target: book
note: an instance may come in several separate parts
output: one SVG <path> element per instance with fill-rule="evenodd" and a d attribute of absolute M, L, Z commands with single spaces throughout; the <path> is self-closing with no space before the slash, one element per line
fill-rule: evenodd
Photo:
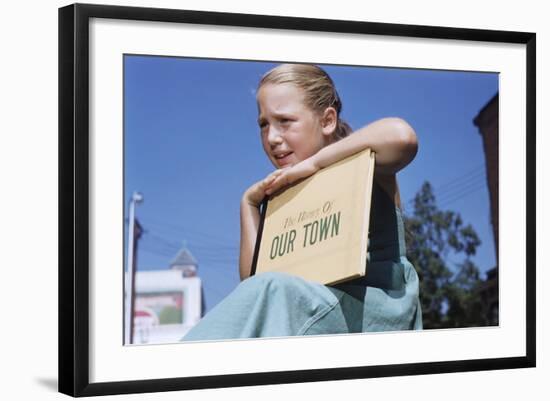
<path fill-rule="evenodd" d="M 367 255 L 369 222 L 374 176 L 375 154 L 370 149 L 366 149 L 325 168 L 304 180 L 269 198 L 262 205 L 262 211 L 253 261 L 252 274 L 274 271 L 295 275 L 322 284 L 334 284 L 365 276 L 367 271 Z"/>

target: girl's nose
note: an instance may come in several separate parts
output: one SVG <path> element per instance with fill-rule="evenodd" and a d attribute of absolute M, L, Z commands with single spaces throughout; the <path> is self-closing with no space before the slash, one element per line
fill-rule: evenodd
<path fill-rule="evenodd" d="M 269 127 L 268 135 L 268 139 L 269 143 L 273 145 L 282 143 L 282 139 L 280 131 L 275 127 L 271 124 Z"/>

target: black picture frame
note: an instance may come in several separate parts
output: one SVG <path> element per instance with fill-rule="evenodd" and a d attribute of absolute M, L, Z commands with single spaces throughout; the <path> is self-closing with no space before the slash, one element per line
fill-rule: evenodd
<path fill-rule="evenodd" d="M 536 363 L 535 247 L 536 239 L 535 169 L 536 73 L 536 37 L 535 33 L 424 26 L 258 15 L 98 5 L 74 4 L 59 9 L 59 292 L 59 391 L 72 396 L 87 396 L 227 387 L 395 376 L 535 367 Z M 339 368 L 254 373 L 93 383 L 89 379 L 89 259 L 90 255 L 89 238 L 89 93 L 89 23 L 92 18 L 163 22 L 292 30 L 331 32 L 345 34 L 360 34 L 520 44 L 526 48 L 526 181 L 527 186 L 526 199 L 526 324 L 525 329 L 526 355 L 518 357 Z"/>

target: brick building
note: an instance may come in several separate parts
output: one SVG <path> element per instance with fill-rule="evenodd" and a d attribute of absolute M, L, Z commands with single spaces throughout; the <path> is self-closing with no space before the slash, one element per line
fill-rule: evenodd
<path fill-rule="evenodd" d="M 498 325 L 499 295 L 498 275 L 499 253 L 499 238 L 498 234 L 499 220 L 499 212 L 498 208 L 499 200 L 499 173 L 498 169 L 499 163 L 498 159 L 499 153 L 499 94 L 497 93 L 480 111 L 473 121 L 478 128 L 483 140 L 488 185 L 490 200 L 491 223 L 494 237 L 496 261 L 496 266 L 487 272 L 487 277 L 479 291 L 482 302 L 487 325 Z"/>

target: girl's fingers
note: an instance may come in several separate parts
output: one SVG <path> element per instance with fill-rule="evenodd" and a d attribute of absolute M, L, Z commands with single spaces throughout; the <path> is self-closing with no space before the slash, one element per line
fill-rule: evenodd
<path fill-rule="evenodd" d="M 264 179 L 263 184 L 264 187 L 268 186 L 277 178 L 273 176 L 271 176 Z"/>
<path fill-rule="evenodd" d="M 276 178 L 278 178 L 283 171 L 283 169 L 278 169 L 273 172 L 264 179 L 262 183 L 263 183 L 264 186 L 268 185 L 273 182 Z"/>
<path fill-rule="evenodd" d="M 281 186 L 280 182 L 281 177 L 284 177 L 283 173 L 284 173 L 288 170 L 288 166 L 287 168 L 278 169 L 274 171 L 269 175 L 262 181 L 262 188 L 267 196 L 272 193 Z"/>
<path fill-rule="evenodd" d="M 288 175 L 285 180 L 285 175 L 279 175 L 274 181 L 270 183 L 270 184 L 266 190 L 266 194 L 269 195 L 275 192 L 279 189 L 288 184 Z"/>

